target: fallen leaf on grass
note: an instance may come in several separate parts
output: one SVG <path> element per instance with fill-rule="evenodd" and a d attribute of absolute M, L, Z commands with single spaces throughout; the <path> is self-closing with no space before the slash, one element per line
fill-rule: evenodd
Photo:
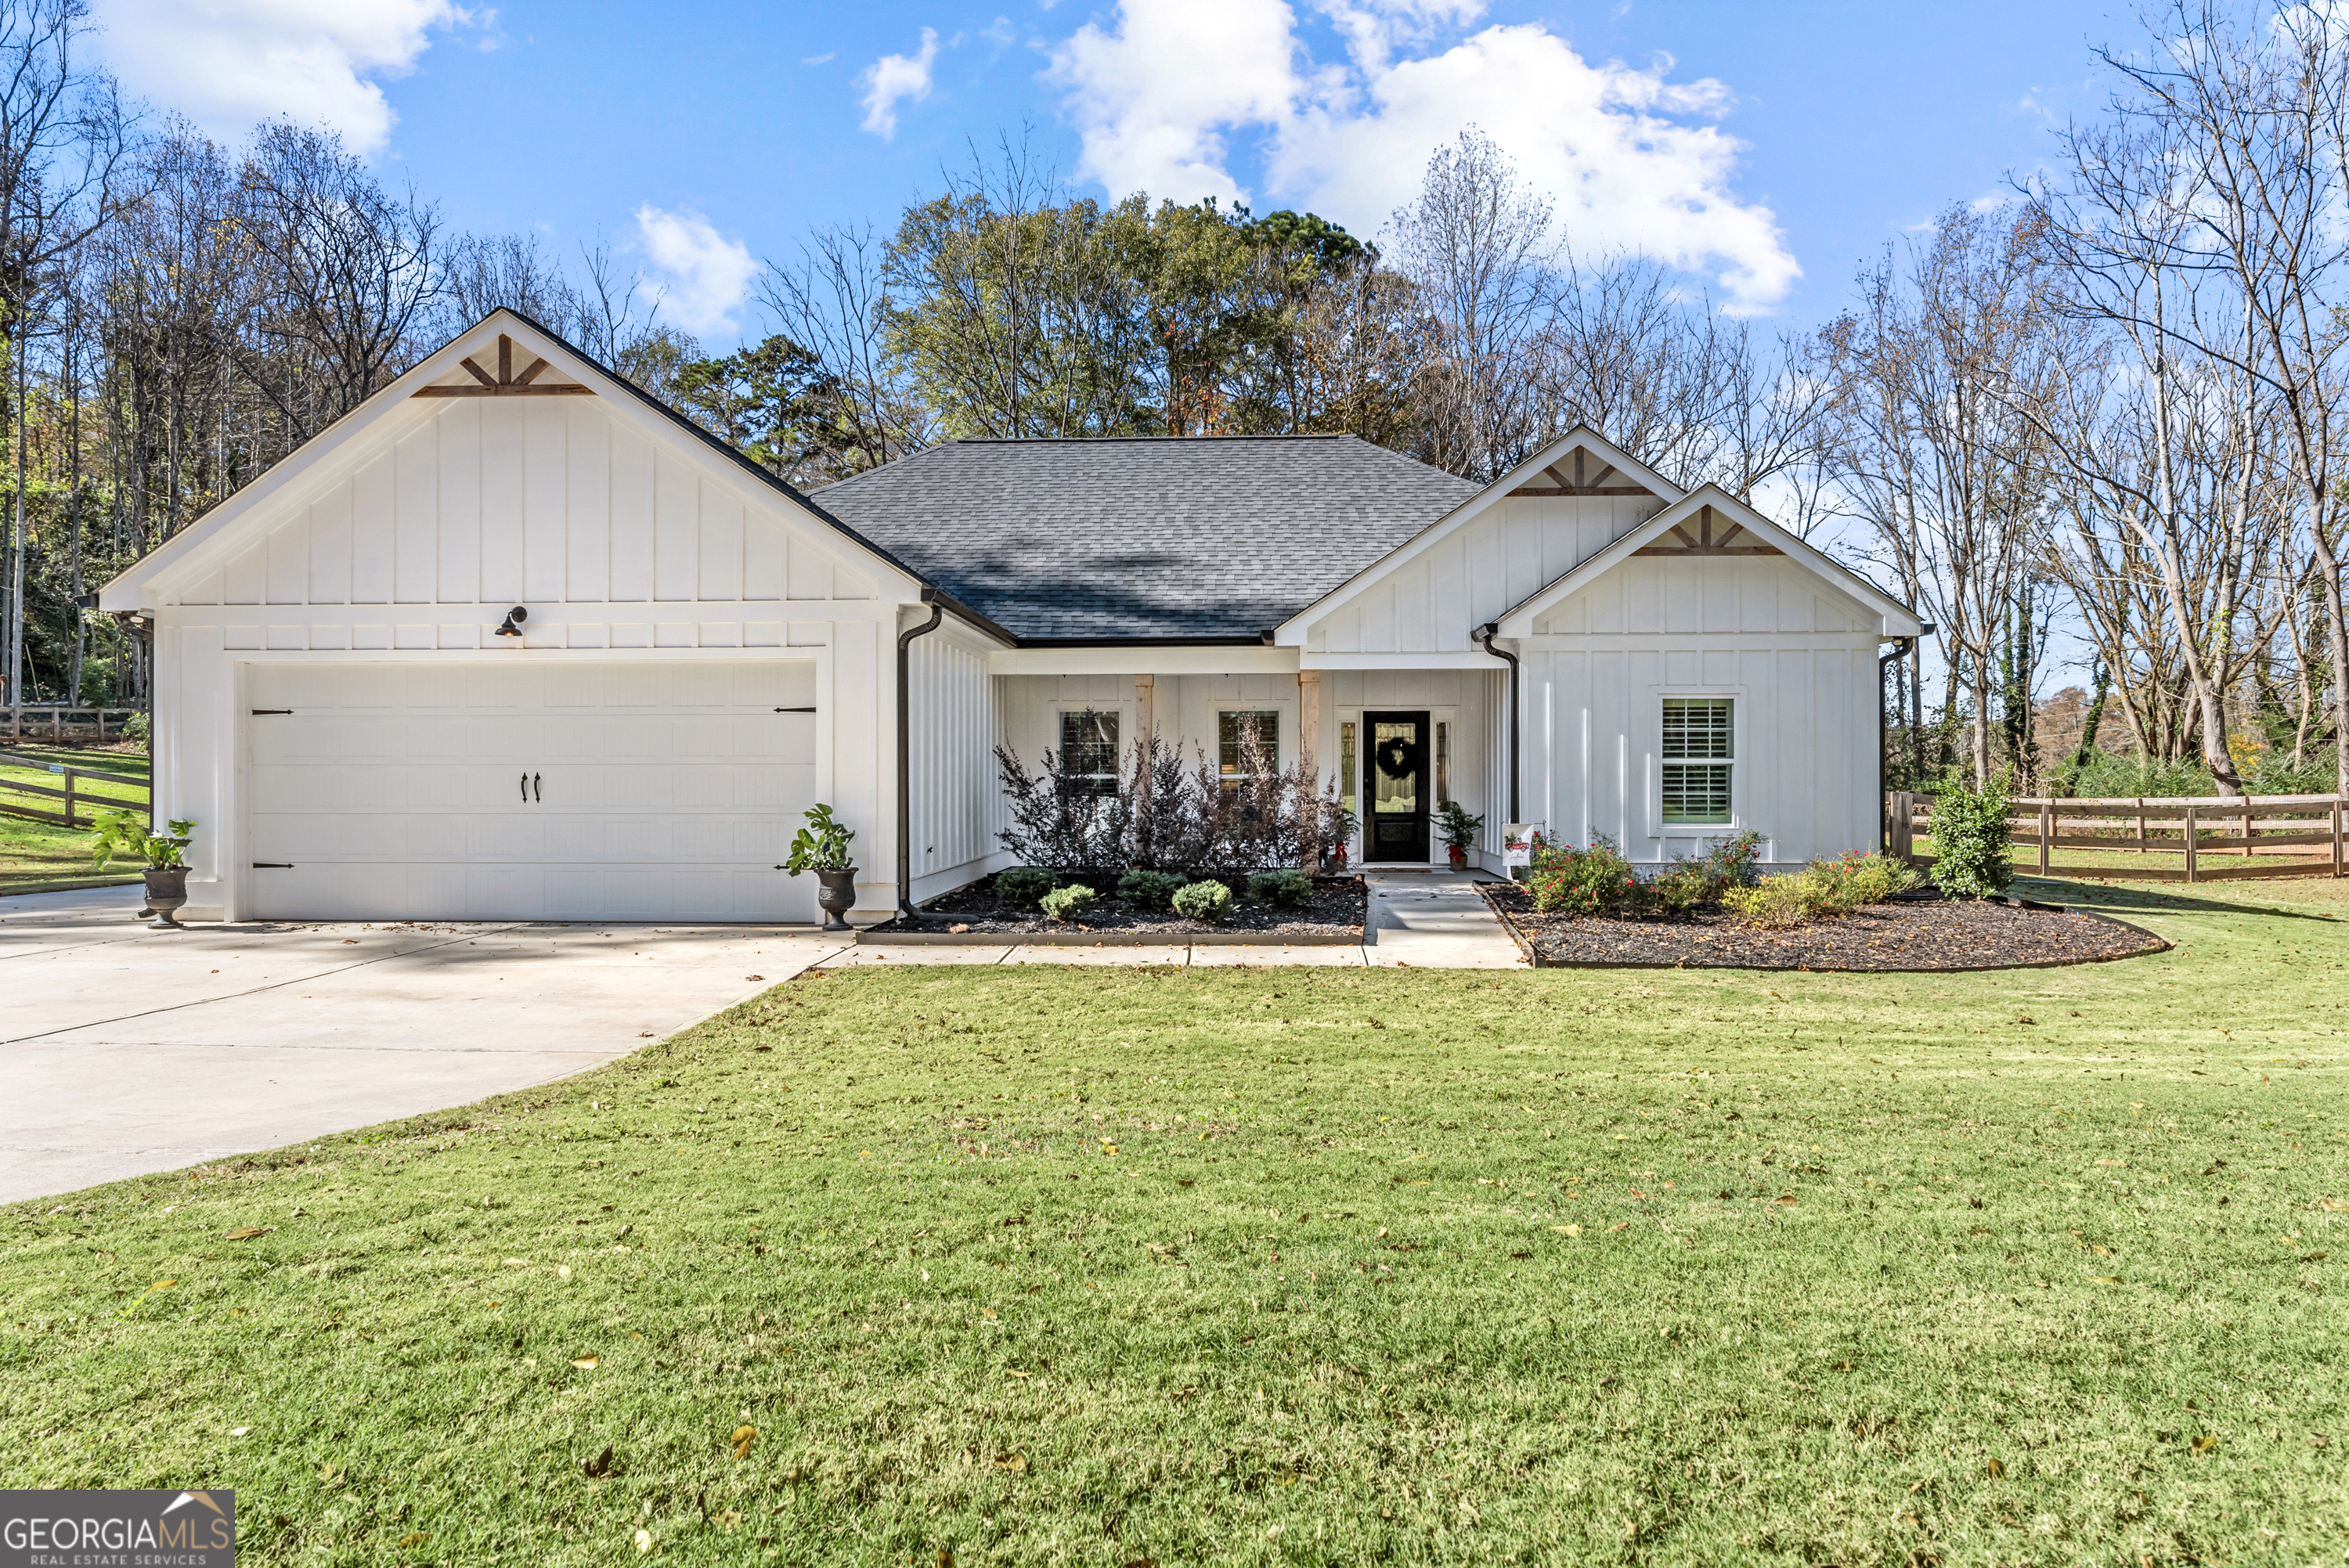
<path fill-rule="evenodd" d="M 2349 1200 L 2327 1197 L 2320 1200 L 2320 1206 L 2323 1211 L 2338 1212 L 2349 1212 Z"/>
<path fill-rule="evenodd" d="M 1609 1234 L 1629 1228 L 1630 1222 L 1619 1222 L 1607 1228 Z"/>
<path fill-rule="evenodd" d="M 245 1226 L 231 1230 L 224 1233 L 224 1239 L 234 1241 L 249 1239 L 270 1233 L 272 1227 Z"/>
<path fill-rule="evenodd" d="M 598 1367 L 600 1358 L 596 1354 L 573 1357 L 570 1364 L 575 1368 L 585 1371 L 595 1370 Z"/>
<path fill-rule="evenodd" d="M 747 1457 L 758 1435 L 757 1428 L 745 1424 L 735 1429 L 729 1438 L 734 1459 L 738 1461 Z"/>
<path fill-rule="evenodd" d="M 1016 1453 L 997 1456 L 994 1461 L 997 1468 L 1016 1471 L 1024 1470 L 1027 1467 L 1027 1461 L 1023 1454 Z"/>
<path fill-rule="evenodd" d="M 647 1530 L 639 1529 L 635 1532 L 634 1539 L 636 1549 L 639 1554 L 650 1553 L 654 1545 L 654 1538 Z"/>
<path fill-rule="evenodd" d="M 2203 1453 L 2215 1452 L 2220 1446 L 2219 1439 L 2213 1435 L 2205 1434 L 2195 1437 L 2191 1445 L 2194 1451 Z"/>
<path fill-rule="evenodd" d="M 2005 1468 L 2001 1460 L 1995 1458 L 1988 1460 L 1986 1470 L 1990 1479 L 2001 1479 L 2006 1474 Z"/>
<path fill-rule="evenodd" d="M 607 1445 L 598 1456 L 582 1462 L 582 1470 L 588 1478 L 599 1480 L 607 1478 L 616 1473 L 617 1469 L 612 1446 Z"/>
<path fill-rule="evenodd" d="M 1578 1224 L 1566 1224 L 1564 1225 L 1554 1225 L 1549 1228 L 1553 1231 L 1569 1236 L 1579 1236 L 1582 1228 Z"/>
<path fill-rule="evenodd" d="M 431 1537 L 428 1532 L 412 1532 L 399 1540 L 397 1543 L 398 1548 L 404 1549 L 428 1542 Z"/>
<path fill-rule="evenodd" d="M 230 1435 L 233 1437 L 241 1437 L 249 1434 L 253 1429 L 249 1427 L 241 1427 L 232 1429 Z"/>
<path fill-rule="evenodd" d="M 1792 1194 L 1785 1194 L 1775 1200 L 1775 1204 L 1785 1206 L 1796 1206 L 1799 1201 Z"/>
<path fill-rule="evenodd" d="M 1032 1372 L 1013 1368 L 1005 1368 L 1006 1375 L 1016 1377 L 1026 1378 L 1034 1376 Z"/>

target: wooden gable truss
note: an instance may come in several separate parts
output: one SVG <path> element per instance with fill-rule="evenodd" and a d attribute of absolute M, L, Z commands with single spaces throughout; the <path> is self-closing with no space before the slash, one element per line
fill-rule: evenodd
<path fill-rule="evenodd" d="M 1603 462 L 1598 473 L 1589 472 L 1589 451 L 1579 445 L 1572 451 L 1572 478 L 1568 478 L 1555 461 L 1545 467 L 1528 481 L 1506 492 L 1511 497 L 1619 497 L 1656 495 L 1653 490 L 1623 476 L 1614 465 Z"/>
<path fill-rule="evenodd" d="M 576 382 L 538 382 L 536 378 L 550 366 L 545 357 L 536 356 L 517 377 L 512 370 L 512 340 L 502 333 L 497 338 L 497 375 L 493 377 L 470 356 L 461 358 L 459 365 L 473 377 L 473 383 L 433 384 L 419 387 L 409 395 L 417 398 L 510 396 L 595 396 L 592 387 Z"/>
<path fill-rule="evenodd" d="M 1779 556 L 1785 552 L 1762 540 L 1741 523 L 1724 516 L 1718 519 L 1724 530 L 1716 536 L 1716 510 L 1710 504 L 1701 506 L 1696 518 L 1673 524 L 1662 537 L 1677 542 L 1647 544 L 1631 552 L 1634 556 Z"/>

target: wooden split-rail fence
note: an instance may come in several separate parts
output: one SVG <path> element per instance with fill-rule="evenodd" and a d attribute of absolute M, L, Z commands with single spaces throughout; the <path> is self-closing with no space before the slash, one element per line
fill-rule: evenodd
<path fill-rule="evenodd" d="M 9 738 L 20 742 L 29 737 L 60 740 L 84 738 L 93 735 L 101 744 L 109 738 L 109 726 L 113 738 L 119 739 L 140 710 L 133 708 L 79 707 L 44 704 L 10 707 L 0 709 L 5 717 Z"/>
<path fill-rule="evenodd" d="M 71 829 L 92 826 L 97 813 L 128 808 L 146 817 L 151 813 L 151 793 L 149 779 L 134 775 L 60 763 L 53 759 L 0 750 L 0 769 L 39 770 L 47 781 L 34 782 L 0 771 L 0 813 Z"/>
<path fill-rule="evenodd" d="M 2020 866 L 2030 854 L 2040 875 L 2196 882 L 2248 878 L 2344 875 L 2349 798 L 2338 794 L 2228 798 L 2013 799 L 2009 823 Z M 1887 800 L 1889 852 L 1918 865 L 1930 865 L 1932 858 L 1916 853 L 1916 839 L 1931 833 L 1933 796 L 1897 790 Z M 2099 861 L 2058 862 L 2064 851 L 2095 852 Z"/>

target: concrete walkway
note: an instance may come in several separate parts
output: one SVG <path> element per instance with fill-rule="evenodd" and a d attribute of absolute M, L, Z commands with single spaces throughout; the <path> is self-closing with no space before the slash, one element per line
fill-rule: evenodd
<path fill-rule="evenodd" d="M 1371 903 L 1368 961 L 1373 965 L 1443 968 L 1520 968 L 1528 966 L 1521 951 L 1475 886 L 1484 877 L 1470 872 L 1364 872 Z"/>
<path fill-rule="evenodd" d="M 573 1075 L 688 1026 L 843 951 L 811 930 L 595 924 L 194 924 L 181 932 L 153 932 L 136 921 L 138 890 L 112 888 L 0 899 L 0 1202 L 12 1201 L 265 1148 L 447 1107 Z"/>

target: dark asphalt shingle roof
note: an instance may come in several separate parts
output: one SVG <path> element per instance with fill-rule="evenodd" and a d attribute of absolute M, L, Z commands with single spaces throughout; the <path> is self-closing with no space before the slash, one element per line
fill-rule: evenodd
<path fill-rule="evenodd" d="M 950 441 L 815 492 L 816 503 L 950 594 L 1023 639 L 1253 637 L 1305 607 L 1476 493 L 1475 485 L 1350 436 Z"/>

